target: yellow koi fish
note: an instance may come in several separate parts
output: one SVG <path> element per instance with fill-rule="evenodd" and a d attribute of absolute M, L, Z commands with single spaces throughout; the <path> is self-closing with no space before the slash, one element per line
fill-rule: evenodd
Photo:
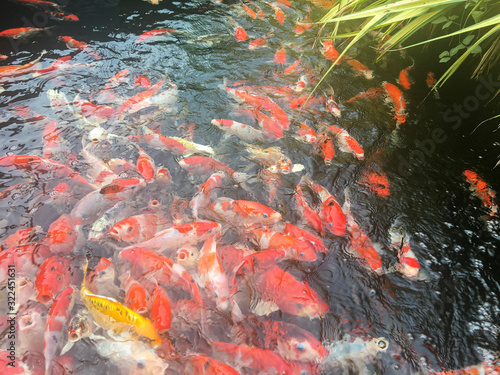
<path fill-rule="evenodd" d="M 141 316 L 112 298 L 100 296 L 91 293 L 86 286 L 87 264 L 86 264 L 80 293 L 82 300 L 92 315 L 96 324 L 104 328 L 120 334 L 127 338 L 128 333 L 129 339 L 132 340 L 147 342 L 154 347 L 161 345 L 161 339 L 150 320 Z"/>

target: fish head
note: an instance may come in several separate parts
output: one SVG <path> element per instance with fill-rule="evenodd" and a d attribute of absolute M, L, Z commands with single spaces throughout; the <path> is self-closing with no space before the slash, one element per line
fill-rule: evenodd
<path fill-rule="evenodd" d="M 110 278 L 114 280 L 115 276 L 115 272 L 113 263 L 108 258 L 102 257 L 97 265 L 96 265 L 91 273 L 89 273 L 90 278 L 94 279 L 95 280 L 96 278 L 101 279 L 108 279 Z"/>
<path fill-rule="evenodd" d="M 75 342 L 91 334 L 91 327 L 89 319 L 88 314 L 78 314 L 71 320 L 68 326 L 68 340 L 71 342 Z"/>
<path fill-rule="evenodd" d="M 36 276 L 35 285 L 38 291 L 37 300 L 44 304 L 49 303 L 65 286 L 69 285 L 72 276 L 69 269 L 69 262 L 66 258 L 55 256 L 46 260 L 41 266 Z"/>
<path fill-rule="evenodd" d="M 290 297 L 294 299 L 295 304 L 292 308 L 292 312 L 294 312 L 294 315 L 308 317 L 311 319 L 318 317 L 322 317 L 328 312 L 329 308 L 328 304 L 323 301 L 317 294 L 308 284 L 306 281 L 303 281 L 301 287 L 294 288 L 293 290 L 290 290 Z"/>
<path fill-rule="evenodd" d="M 142 179 L 132 178 L 126 179 L 115 179 L 109 184 L 105 186 L 100 189 L 99 193 L 104 196 L 109 200 L 122 200 L 128 198 L 133 194 L 145 186 L 146 182 Z"/>
<path fill-rule="evenodd" d="M 72 251 L 76 243 L 77 239 L 77 232 L 74 225 L 73 220 L 69 214 L 63 214 L 55 221 L 50 225 L 47 236 L 45 241 L 49 246 L 53 253 L 68 253 Z"/>
<path fill-rule="evenodd" d="M 346 225 L 347 221 L 342 209 L 334 197 L 330 196 L 321 204 L 320 211 L 320 217 L 323 223 L 324 227 L 334 234 L 337 235 L 344 235 L 346 230 Z"/>
<path fill-rule="evenodd" d="M 327 349 L 322 345 L 320 341 L 315 338 L 302 337 L 298 336 L 286 337 L 282 340 L 278 341 L 278 346 L 277 351 L 283 358 L 288 360 L 315 363 L 321 363 L 324 358 L 328 355 Z"/>
<path fill-rule="evenodd" d="M 178 249 L 176 253 L 176 263 L 181 265 L 188 270 L 190 270 L 197 265 L 197 261 L 201 252 L 194 246 L 185 245 Z"/>
<path fill-rule="evenodd" d="M 117 241 L 132 243 L 137 241 L 137 240 L 141 234 L 141 224 L 136 217 L 130 217 L 119 222 L 112 227 L 109 232 L 110 237 L 111 237 Z"/>
<path fill-rule="evenodd" d="M 291 160 L 289 158 L 285 157 L 282 157 L 278 162 L 276 166 L 278 171 L 284 174 L 288 174 L 288 173 L 292 172 L 293 168 L 293 164 Z"/>

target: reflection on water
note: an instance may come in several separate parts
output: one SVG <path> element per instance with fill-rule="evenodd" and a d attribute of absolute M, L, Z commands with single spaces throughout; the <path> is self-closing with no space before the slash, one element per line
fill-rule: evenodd
<path fill-rule="evenodd" d="M 395 54 L 376 64 L 370 42 L 346 56 L 309 99 L 309 94 L 336 57 L 338 45 L 315 39 L 319 29 L 310 23 L 326 11 L 303 1 L 288 5 L 283 2 L 216 3 L 70 2 L 66 7 L 13 3 L 4 28 L 20 27 L 25 19 L 46 30 L 26 38 L 0 40 L 0 52 L 7 56 L 0 71 L 2 156 L 0 160 L 1 279 L 8 280 L 8 264 L 16 269 L 16 366 L 51 373 L 190 374 L 216 371 L 230 373 L 418 374 L 481 366 L 494 374 L 499 349 L 499 263 L 495 254 L 499 239 L 492 173 L 463 150 L 458 135 L 440 123 L 446 102 L 427 94 L 426 73 L 417 64 L 408 70 L 408 83 L 398 74 L 413 63 L 410 56 Z M 1 313 L 7 317 L 9 283 L 3 282 Z M 436 126 L 445 128 L 446 143 L 431 140 Z M 90 259 L 84 294 L 82 284 L 85 256 Z M 9 350 L 6 333 L 1 348 Z M 10 328 L 5 317 L 2 332 Z M 73 300 L 63 299 L 74 290 Z"/>

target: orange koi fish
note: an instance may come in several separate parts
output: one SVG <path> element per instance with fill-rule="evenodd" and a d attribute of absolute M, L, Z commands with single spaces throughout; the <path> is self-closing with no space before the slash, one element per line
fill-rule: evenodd
<path fill-rule="evenodd" d="M 363 75 L 366 79 L 373 79 L 373 71 L 357 60 L 354 59 L 349 57 L 344 57 L 344 61 L 346 61 L 359 75 Z"/>
<path fill-rule="evenodd" d="M 398 124 L 403 124 L 408 116 L 405 112 L 406 110 L 406 103 L 401 90 L 391 83 L 383 82 L 383 86 L 385 90 L 394 104 L 395 116 Z"/>
<path fill-rule="evenodd" d="M 157 285 L 174 285 L 188 291 L 194 300 L 198 305 L 202 306 L 202 301 L 198 286 L 191 275 L 181 266 L 173 262 L 173 260 L 165 256 L 163 256 L 153 251 L 138 247 L 124 249 L 120 252 L 119 257 L 131 263 L 131 275 L 146 286 L 149 292 L 153 292 Z"/>
<path fill-rule="evenodd" d="M 77 41 L 69 36 L 61 36 L 60 35 L 59 40 L 64 42 L 68 48 L 76 49 L 81 51 L 85 51 L 89 53 L 96 59 L 100 59 L 100 57 L 95 50 L 87 45 L 86 43 Z"/>
<path fill-rule="evenodd" d="M 240 27 L 236 27 L 234 36 L 237 41 L 245 41 L 249 39 L 249 37 L 247 33 L 244 29 L 243 27 L 239 26 Z"/>
<path fill-rule="evenodd" d="M 69 286 L 62 290 L 59 294 L 52 305 L 49 312 L 45 328 L 44 339 L 45 375 L 52 374 L 53 367 L 56 354 L 62 347 L 64 328 L 71 318 L 71 310 L 74 304 L 74 287 Z"/>
<path fill-rule="evenodd" d="M 77 241 L 77 233 L 71 215 L 64 214 L 51 224 L 48 230 L 47 235 L 44 241 L 53 253 L 62 255 L 71 253 Z"/>
<path fill-rule="evenodd" d="M 139 36 L 139 37 L 136 41 L 136 43 L 140 43 L 156 36 L 168 35 L 168 34 L 176 31 L 175 29 L 163 28 L 162 29 L 158 29 L 152 30 L 145 32 Z"/>
<path fill-rule="evenodd" d="M 264 205 L 254 201 L 238 200 L 222 197 L 207 206 L 203 211 L 204 215 L 215 220 L 223 221 L 226 224 L 235 226 L 242 225 L 252 225 L 256 224 L 271 225 L 281 220 L 281 214 Z"/>
<path fill-rule="evenodd" d="M 465 170 L 463 174 L 465 175 L 466 179 L 471 185 L 471 189 L 477 197 L 478 197 L 482 200 L 483 204 L 490 212 L 489 216 L 495 216 L 498 212 L 498 205 L 495 200 L 496 200 L 495 192 L 490 188 L 487 184 L 476 172 L 469 170 Z"/>
<path fill-rule="evenodd" d="M 290 102 L 289 107 L 292 109 L 309 109 L 314 108 L 314 107 L 324 103 L 324 99 L 322 98 L 317 98 L 313 96 L 309 97 L 309 94 L 305 94 Z"/>
<path fill-rule="evenodd" d="M 172 138 L 164 136 L 160 134 L 146 134 L 142 135 L 132 136 L 127 136 L 127 139 L 137 143 L 146 143 L 150 146 L 157 149 L 169 151 L 173 152 L 174 154 L 181 155 L 186 151 L 186 148 L 179 142 Z"/>
<path fill-rule="evenodd" d="M 67 14 L 63 12 L 44 11 L 49 15 L 50 18 L 62 21 L 73 21 L 71 22 L 79 21 L 79 19 L 76 15 L 72 14 Z"/>
<path fill-rule="evenodd" d="M 265 3 L 272 7 L 275 13 L 275 18 L 278 23 L 283 24 L 285 19 L 285 15 L 282 10 L 282 9 L 277 6 L 278 5 L 271 3 L 267 2 Z"/>
<path fill-rule="evenodd" d="M 34 70 L 38 70 L 38 63 L 42 57 L 44 53 L 44 51 L 40 57 L 26 64 L 22 65 L 13 65 L 0 67 L 0 83 L 8 82 L 12 78 L 24 75 L 33 71 Z"/>
<path fill-rule="evenodd" d="M 318 135 L 318 139 L 317 143 L 321 152 L 321 155 L 326 165 L 331 165 L 333 159 L 335 155 L 335 149 L 333 141 L 333 138 L 329 136 L 325 133 L 321 131 Z"/>
<path fill-rule="evenodd" d="M 256 19 L 257 17 L 257 15 L 254 10 L 253 10 L 245 4 L 242 1 L 242 6 L 245 11 L 252 19 Z"/>
<path fill-rule="evenodd" d="M 325 57 L 329 60 L 334 62 L 339 58 L 340 54 L 335 48 L 333 45 L 333 41 L 330 39 L 328 39 L 323 42 L 322 47 L 322 52 Z M 342 59 L 337 62 L 338 65 L 342 60 Z"/>
<path fill-rule="evenodd" d="M 401 70 L 399 76 L 398 80 L 398 84 L 404 88 L 405 90 L 409 90 L 411 86 L 411 83 L 409 75 L 409 70 L 414 66 L 412 65 L 406 68 Z"/>
<path fill-rule="evenodd" d="M 264 134 L 268 137 L 274 139 L 278 139 L 284 137 L 283 131 L 283 127 L 276 121 L 270 117 L 263 113 L 257 109 L 252 112 L 256 117 L 257 121 L 259 125 L 262 129 Z"/>
<path fill-rule="evenodd" d="M 35 77 L 39 76 L 43 74 L 44 74 L 58 70 L 61 66 L 68 62 L 71 58 L 71 56 L 64 56 L 64 57 L 57 59 L 51 66 L 44 69 L 39 70 L 32 75 Z"/>
<path fill-rule="evenodd" d="M 336 137 L 338 144 L 339 149 L 344 152 L 351 153 L 359 160 L 364 160 L 364 151 L 360 144 L 344 129 L 338 127 L 333 125 L 322 124 L 325 130 L 329 132 Z"/>
<path fill-rule="evenodd" d="M 178 164 L 190 174 L 210 174 L 216 171 L 222 171 L 226 172 L 230 176 L 234 176 L 235 171 L 226 164 L 209 157 L 201 156 L 190 156 L 179 161 Z"/>
<path fill-rule="evenodd" d="M 284 230 L 283 228 L 283 233 L 290 236 L 294 237 L 307 242 L 311 243 L 314 248 L 317 252 L 328 253 L 328 249 L 324 245 L 322 239 L 313 234 L 306 230 L 289 223 L 286 223 Z"/>
<path fill-rule="evenodd" d="M 148 78 L 143 76 L 138 76 L 140 77 L 134 77 L 134 87 L 143 87 L 147 88 L 151 87 L 151 83 L 149 79 Z"/>
<path fill-rule="evenodd" d="M 301 69 L 299 67 L 301 60 L 299 59 L 287 67 L 284 71 L 284 75 L 286 75 L 296 73 Z"/>
<path fill-rule="evenodd" d="M 295 138 L 305 143 L 316 143 L 316 142 L 318 138 L 316 133 L 312 128 L 308 126 L 306 122 L 305 121 L 300 124 L 300 128 L 297 131 L 297 135 Z"/>
<path fill-rule="evenodd" d="M 41 265 L 36 275 L 35 285 L 38 291 L 37 300 L 43 304 L 47 304 L 61 291 L 70 284 L 72 276 L 70 269 L 70 260 L 68 257 L 56 256 L 52 256 L 44 261 Z"/>
<path fill-rule="evenodd" d="M 0 37 L 6 37 L 14 39 L 25 38 L 45 30 L 44 28 L 22 27 L 24 28 L 18 28 L 8 29 L 1 32 L 0 33 Z"/>
<path fill-rule="evenodd" d="M 241 373 L 252 372 L 266 374 L 276 373 L 281 374 L 313 374 L 317 372 L 316 368 L 310 364 L 297 362 L 290 362 L 286 361 L 280 356 L 272 351 L 244 345 L 239 346 L 234 344 L 214 341 L 212 344 L 214 351 L 221 355 L 224 362 L 228 363 Z"/>
<path fill-rule="evenodd" d="M 381 171 L 377 172 L 366 172 L 363 176 L 358 182 L 360 184 L 368 188 L 371 192 L 375 193 L 381 197 L 386 198 L 390 195 L 389 184 L 386 174 Z"/>
<path fill-rule="evenodd" d="M 303 224 L 308 226 L 315 230 L 318 234 L 324 235 L 325 229 L 322 222 L 318 212 L 309 205 L 307 201 L 301 188 L 301 184 L 300 181 L 296 188 L 294 196 L 296 203 L 295 207 L 299 213 L 303 221 Z"/>
<path fill-rule="evenodd" d="M 248 48 L 251 50 L 264 47 L 267 45 L 267 40 L 271 35 L 272 34 L 267 34 L 262 37 L 261 37 L 249 42 L 249 44 Z"/>
<path fill-rule="evenodd" d="M 126 100 L 122 105 L 118 111 L 120 112 L 129 111 L 133 105 L 138 103 L 146 99 L 154 96 L 158 92 L 161 87 L 166 81 L 166 79 L 160 79 L 157 83 L 146 90 L 139 93 Z"/>
<path fill-rule="evenodd" d="M 155 178 L 156 174 L 156 169 L 154 161 L 145 151 L 139 148 L 139 156 L 137 160 L 136 166 L 138 171 L 147 182 L 151 181 Z"/>
<path fill-rule="evenodd" d="M 152 296 L 152 301 L 151 310 L 150 314 L 151 320 L 156 330 L 160 334 L 164 334 L 170 329 L 172 317 L 172 305 L 168 294 L 164 288 L 160 286 L 156 286 Z"/>
<path fill-rule="evenodd" d="M 280 47 L 276 52 L 274 56 L 274 62 L 275 62 L 280 65 L 284 65 L 286 63 L 287 57 L 286 50 L 285 52 L 284 47 Z"/>
<path fill-rule="evenodd" d="M 349 103 L 356 101 L 360 99 L 367 99 L 374 100 L 380 98 L 384 94 L 384 90 L 378 87 L 373 87 L 364 92 L 363 92 L 352 98 L 344 102 Z"/>

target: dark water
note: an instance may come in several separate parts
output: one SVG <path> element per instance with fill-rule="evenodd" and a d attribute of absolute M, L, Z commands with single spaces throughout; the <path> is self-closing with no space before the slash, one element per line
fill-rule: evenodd
<path fill-rule="evenodd" d="M 323 373 L 362 373 L 405 374 L 465 368 L 498 356 L 500 320 L 500 258 L 497 253 L 500 243 L 498 220 L 485 221 L 480 218 L 489 212 L 471 192 L 463 174 L 466 169 L 476 170 L 495 191 L 500 191 L 499 169 L 493 169 L 499 154 L 500 140 L 491 122 L 470 133 L 479 122 L 495 114 L 495 109 L 481 107 L 493 96 L 484 95 L 484 99 L 469 99 L 484 81 L 469 83 L 464 76 L 440 91 L 440 100 L 427 93 L 424 53 L 395 54 L 375 65 L 373 50 L 368 43 L 350 54 L 374 70 L 374 80 L 367 80 L 343 64 L 333 71 L 318 92 L 325 92 L 331 84 L 340 103 L 371 87 L 380 86 L 383 81 L 395 83 L 400 70 L 416 62 L 410 74 L 415 84 L 404 94 L 408 104 L 409 118 L 396 133 L 391 106 L 380 100 L 341 105 L 342 116 L 339 121 L 329 114 L 287 111 L 292 121 L 330 122 L 346 129 L 363 146 L 366 159 L 361 161 L 338 150 L 332 165 L 326 165 L 312 147 L 296 141 L 289 133 L 282 139 L 266 146 L 279 146 L 293 162 L 304 165 L 304 172 L 283 175 L 277 199 L 272 201 L 263 183 L 254 180 L 252 193 L 239 190 L 228 192 L 232 198 L 251 199 L 271 206 L 292 222 L 297 219 L 292 196 L 301 174 L 305 173 L 332 192 L 342 204 L 345 200 L 344 189 L 349 186 L 353 213 L 359 225 L 377 245 L 386 273 L 378 277 L 360 266 L 356 259 L 346 254 L 347 239 L 326 238 L 329 253 L 324 262 L 312 268 L 300 268 L 300 272 L 330 305 L 330 312 L 322 322 L 302 322 L 332 348 L 338 348 L 345 339 L 347 351 L 325 365 Z M 6 84 L 0 98 L 2 156 L 8 153 L 41 155 L 43 129 L 16 116 L 11 109 L 15 106 L 28 106 L 39 114 L 56 118 L 45 93 L 50 89 L 60 89 L 71 101 L 78 93 L 85 98 L 101 89 L 109 78 L 122 69 L 129 68 L 132 75 L 145 75 L 154 82 L 166 73 L 179 88 L 178 115 L 159 117 L 161 134 L 182 137 L 177 127 L 184 123 L 195 123 L 194 142 L 214 147 L 217 159 L 244 173 L 256 174 L 255 165 L 248 160 L 243 142 L 234 137 L 227 138 L 209 122 L 215 118 L 229 118 L 245 122 L 245 116 L 235 117 L 235 102 L 222 86 L 224 78 L 256 85 L 279 85 L 294 83 L 298 76 L 287 78 L 276 74 L 284 69 L 272 62 L 275 50 L 284 45 L 288 57 L 287 66 L 300 57 L 318 79 L 329 66 L 315 43 L 317 27 L 297 37 L 291 30 L 295 23 L 303 19 L 311 6 L 313 19 L 319 19 L 324 12 L 301 0 L 284 11 L 287 17 L 282 26 L 274 20 L 270 6 L 257 2 L 269 14 L 265 20 L 253 20 L 244 13 L 239 3 L 185 2 L 161 2 L 157 7 L 143 1 L 110 2 L 70 2 L 65 10 L 78 15 L 81 21 L 73 23 L 45 20 L 38 9 L 3 3 L 2 28 L 26 26 L 28 20 L 38 27 L 50 27 L 46 35 L 35 36 L 24 43 L 12 44 L 6 39 L 0 40 L 0 52 L 10 56 L 5 64 L 25 64 L 47 51 L 41 61 L 44 68 L 58 58 L 71 53 L 72 61 L 91 65 L 51 80 L 43 77 Z M 389 249 L 389 230 L 395 218 L 401 215 L 405 232 L 411 236 L 411 245 L 421 265 L 421 277 L 411 281 L 396 271 L 397 255 Z M 2 237 L 13 233 L 21 220 L 47 227 L 57 218 L 31 214 L 29 195 L 14 205 L 2 203 Z M 171 156 L 159 151 L 147 150 L 157 163 L 169 167 L 174 180 L 173 193 L 190 200 L 203 180 L 189 179 Z M 390 197 L 384 199 L 367 191 L 357 183 L 365 171 L 374 169 L 384 170 L 390 182 Z M 248 42 L 235 41 L 232 20 L 236 20 L 254 39 L 272 31 L 266 48 L 248 50 Z M 57 39 L 59 35 L 69 35 L 94 47 L 102 57 L 98 61 L 86 52 L 71 52 Z M 390 348 L 371 357 L 363 344 L 359 352 L 353 338 L 386 338 Z M 137 44 L 136 38 L 145 31 L 167 27 L 183 32 Z M 79 153 L 83 131 L 77 128 L 64 134 L 74 152 Z M 134 123 L 108 124 L 102 126 L 122 135 L 135 134 Z M 2 189 L 24 181 L 21 174 L 0 173 Z M 78 370 L 84 375 L 90 348 L 81 342 Z M 468 107 L 462 119 L 451 112 L 456 104 Z M 107 250 L 93 245 L 94 256 L 106 256 Z"/>

